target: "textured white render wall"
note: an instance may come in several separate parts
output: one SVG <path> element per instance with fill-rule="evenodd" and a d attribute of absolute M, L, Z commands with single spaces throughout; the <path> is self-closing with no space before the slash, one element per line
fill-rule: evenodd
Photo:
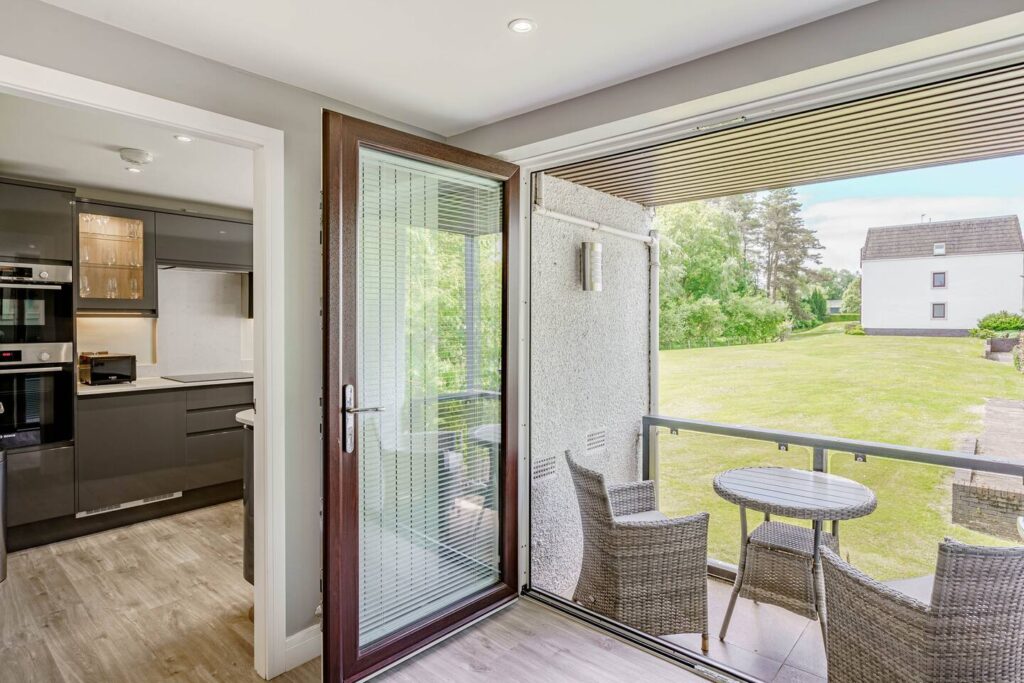
<path fill-rule="evenodd" d="M 648 411 L 649 391 L 648 317 L 649 261 L 648 247 L 641 242 L 595 233 L 588 229 L 536 215 L 532 218 L 530 371 L 531 461 L 535 475 L 554 457 L 556 474 L 532 482 L 532 585 L 571 597 L 579 570 L 582 544 L 578 508 L 563 453 L 568 450 L 590 468 L 603 472 L 611 483 L 639 479 L 639 441 L 641 418 Z M 561 180 L 544 176 L 540 199 L 545 208 L 646 235 L 654 215 L 639 205 Z M 583 240 L 602 242 L 604 261 L 604 291 L 584 292 L 580 284 L 579 251 Z M 595 452 L 587 452 L 587 435 L 602 430 L 607 431 L 607 447 Z"/>
<path fill-rule="evenodd" d="M 862 326 L 869 330 L 899 329 L 904 330 L 964 330 L 972 328 L 983 315 L 1001 310 L 1016 312 L 1021 311 L 1024 288 L 1024 252 L 866 261 L 862 265 Z M 931 320 L 931 303 L 947 303 L 947 320 Z M 932 272 L 946 272 L 947 288 L 932 289 Z"/>

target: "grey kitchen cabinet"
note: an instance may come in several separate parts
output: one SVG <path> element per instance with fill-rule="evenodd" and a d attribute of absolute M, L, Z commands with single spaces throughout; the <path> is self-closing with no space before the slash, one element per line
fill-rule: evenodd
<path fill-rule="evenodd" d="M 37 185 L 2 179 L 0 183 L 0 261 L 19 260 L 73 262 L 74 217 L 74 189 Z"/>
<path fill-rule="evenodd" d="M 155 255 L 155 220 L 153 211 L 79 199 L 77 206 L 78 262 L 76 297 L 78 311 L 89 313 L 135 313 L 152 316 L 157 315 L 157 275 Z"/>
<path fill-rule="evenodd" d="M 78 511 L 88 511 L 183 490 L 185 481 L 186 425 L 186 391 L 170 390 L 92 396 L 78 398 L 77 435 Z"/>
<path fill-rule="evenodd" d="M 187 436 L 185 482 L 184 489 L 194 489 L 227 482 L 242 480 L 244 472 L 244 431 L 239 424 L 239 428 L 198 434 L 191 434 Z"/>
<path fill-rule="evenodd" d="M 237 413 L 253 406 L 253 385 L 249 383 L 239 384 L 197 388 L 188 390 L 186 402 L 187 410 L 186 420 L 187 438 L 185 475 L 187 488 L 192 489 L 243 479 L 245 438 L 243 426 L 234 419 Z"/>
<path fill-rule="evenodd" d="M 75 491 L 74 487 L 75 457 L 74 446 L 16 452 L 9 452 L 7 456 L 7 525 L 14 526 L 75 514 Z"/>
<path fill-rule="evenodd" d="M 253 236 L 251 223 L 190 215 L 156 212 L 157 261 L 162 264 L 221 268 L 243 272 L 252 270 L 253 258 Z"/>

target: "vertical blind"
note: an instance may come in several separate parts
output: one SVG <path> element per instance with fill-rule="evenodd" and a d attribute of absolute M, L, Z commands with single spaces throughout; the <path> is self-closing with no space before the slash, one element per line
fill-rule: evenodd
<path fill-rule="evenodd" d="M 382 407 L 384 411 L 359 414 L 360 646 L 367 646 L 500 581 L 499 550 L 498 467 L 501 434 L 502 184 L 494 180 L 362 147 L 361 151 L 358 241 L 358 312 L 357 405 L 364 407 Z"/>

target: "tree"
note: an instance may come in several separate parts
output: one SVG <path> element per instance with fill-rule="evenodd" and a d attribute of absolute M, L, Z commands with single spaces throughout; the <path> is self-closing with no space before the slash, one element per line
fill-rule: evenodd
<path fill-rule="evenodd" d="M 860 315 L 862 302 L 861 293 L 861 286 L 862 282 L 861 277 L 856 277 L 848 286 L 844 292 L 842 298 L 842 312 Z"/>
<path fill-rule="evenodd" d="M 815 288 L 812 292 L 808 299 L 810 311 L 814 318 L 820 321 L 824 321 L 828 314 L 828 310 L 827 301 L 820 288 Z"/>
<path fill-rule="evenodd" d="M 746 266 L 752 284 L 756 284 L 758 280 L 758 270 L 757 266 L 761 233 L 761 225 L 757 215 L 757 195 L 753 193 L 744 193 L 723 198 L 719 201 L 721 205 L 732 217 L 741 242 L 741 255 L 743 262 Z"/>
<path fill-rule="evenodd" d="M 841 299 L 846 289 L 853 280 L 857 278 L 856 274 L 846 269 L 835 270 L 835 269 L 824 267 L 814 272 L 814 279 L 824 288 L 824 292 L 826 299 Z"/>
<path fill-rule="evenodd" d="M 762 267 L 765 291 L 772 301 L 785 301 L 795 319 L 806 319 L 806 314 L 801 305 L 800 287 L 802 278 L 809 272 L 807 263 L 820 263 L 822 257 L 815 251 L 823 248 L 813 230 L 806 228 L 800 215 L 801 205 L 793 188 L 782 188 L 770 191 L 760 200 L 757 213 L 762 232 Z"/>

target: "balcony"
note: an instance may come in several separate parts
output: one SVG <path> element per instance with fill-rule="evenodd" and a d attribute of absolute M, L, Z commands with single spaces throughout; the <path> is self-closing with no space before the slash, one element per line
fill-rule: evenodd
<path fill-rule="evenodd" d="M 827 681 L 827 665 L 820 623 L 781 607 L 738 597 L 725 640 L 718 637 L 728 609 L 741 551 L 740 507 L 716 494 L 713 481 L 717 473 L 741 467 L 776 467 L 839 475 L 876 493 L 877 505 L 868 513 L 841 521 L 841 530 L 823 523 L 820 533 L 837 532 L 841 558 L 886 585 L 927 605 L 930 601 L 939 543 L 947 536 L 972 545 L 1010 546 L 1019 544 L 1017 517 L 1020 513 L 1006 502 L 1005 491 L 1020 487 L 1024 473 L 1024 463 L 1008 459 L 702 421 L 650 415 L 643 418 L 641 471 L 644 479 L 656 481 L 659 510 L 670 518 L 710 511 L 707 559 L 709 651 L 702 654 L 700 633 L 670 634 L 654 638 L 572 603 L 574 586 L 550 592 L 535 579 L 534 584 L 548 599 L 621 634 L 698 667 L 714 666 L 742 680 L 779 681 Z M 810 529 L 811 521 L 746 510 L 748 535 L 765 519 Z M 925 498 L 941 501 L 921 510 Z"/>

